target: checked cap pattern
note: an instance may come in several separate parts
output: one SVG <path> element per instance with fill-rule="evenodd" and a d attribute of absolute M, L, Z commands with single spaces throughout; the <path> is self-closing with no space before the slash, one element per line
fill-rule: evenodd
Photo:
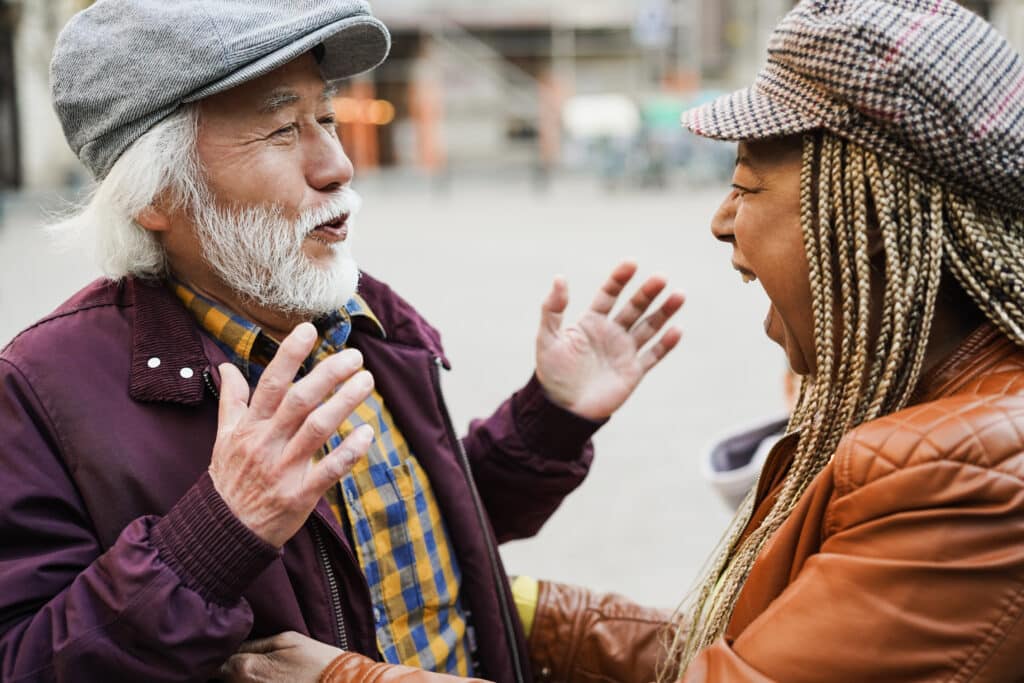
<path fill-rule="evenodd" d="M 983 197 L 997 204 L 1019 209 L 1024 201 L 1024 59 L 986 21 L 951 0 L 803 0 L 780 22 L 770 38 L 767 61 L 753 86 L 683 113 L 683 125 L 697 135 L 724 140 L 747 140 L 769 138 L 823 128 L 972 195 Z"/>

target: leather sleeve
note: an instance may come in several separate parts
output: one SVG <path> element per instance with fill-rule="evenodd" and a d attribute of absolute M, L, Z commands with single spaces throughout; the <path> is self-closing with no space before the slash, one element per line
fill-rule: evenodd
<path fill-rule="evenodd" d="M 534 624 L 529 639 L 530 660 L 535 680 L 541 683 L 650 683 L 663 663 L 670 630 L 675 627 L 670 610 L 642 607 L 619 595 L 597 593 L 577 586 L 542 581 Z"/>
<path fill-rule="evenodd" d="M 899 424 L 899 416 L 845 440 L 824 475 L 832 477 L 836 486 L 826 508 L 820 550 L 810 555 L 788 586 L 731 643 L 721 639 L 702 652 L 684 677 L 685 683 L 701 683 L 725 680 L 738 683 L 845 681 L 976 681 L 1017 680 L 1007 672 L 1021 672 L 1020 652 L 1024 651 L 1024 514 L 1024 435 L 1012 425 L 1021 423 L 1024 407 L 1017 401 L 1019 410 L 1008 413 L 987 409 L 983 420 L 973 416 L 974 404 L 946 412 L 931 407 L 926 438 L 920 424 Z M 758 562 L 781 562 L 794 551 L 777 543 L 768 547 Z M 802 523 L 800 507 L 786 524 Z"/>
<path fill-rule="evenodd" d="M 486 683 L 480 679 L 464 678 L 431 672 L 411 667 L 380 663 L 356 653 L 345 652 L 332 661 L 321 674 L 318 683 Z"/>

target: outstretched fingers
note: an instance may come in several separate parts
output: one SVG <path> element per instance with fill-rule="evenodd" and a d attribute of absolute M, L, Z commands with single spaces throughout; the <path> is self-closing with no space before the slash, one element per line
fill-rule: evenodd
<path fill-rule="evenodd" d="M 370 396 L 373 389 L 373 377 L 368 371 L 360 371 L 347 381 L 326 401 L 307 416 L 284 450 L 283 457 L 289 460 L 305 458 L 322 447 L 351 413 Z"/>
<path fill-rule="evenodd" d="M 292 435 L 314 410 L 336 389 L 355 375 L 362 368 L 363 360 L 362 355 L 357 349 L 346 349 L 329 357 L 318 363 L 308 375 L 292 385 L 281 400 L 273 419 L 281 434 Z"/>
<path fill-rule="evenodd" d="M 630 332 L 638 349 L 642 347 L 650 341 L 681 308 L 685 302 L 685 297 L 682 292 L 674 291 L 668 296 L 655 312 L 649 315 L 633 327 Z"/>
<path fill-rule="evenodd" d="M 647 279 L 643 284 L 629 300 L 615 317 L 615 322 L 626 330 L 630 330 L 646 312 L 656 298 L 660 295 L 667 285 L 667 280 L 664 276 L 656 275 Z"/>
<path fill-rule="evenodd" d="M 272 416 L 291 387 L 302 364 L 309 355 L 317 338 L 316 328 L 310 323 L 301 323 L 282 342 L 274 358 L 265 369 L 253 394 L 250 404 L 250 416 L 255 419 L 267 419 Z"/>
<path fill-rule="evenodd" d="M 638 266 L 634 261 L 624 261 L 613 270 L 608 279 L 597 293 L 591 305 L 591 311 L 603 316 L 610 314 L 622 292 L 636 273 Z"/>
<path fill-rule="evenodd" d="M 566 280 L 561 276 L 556 276 L 553 282 L 552 288 L 542 304 L 541 311 L 541 332 L 550 335 L 557 334 L 561 326 L 564 314 L 568 304 L 568 286 Z"/>
<path fill-rule="evenodd" d="M 663 334 L 661 338 L 640 356 L 641 368 L 645 374 L 655 366 L 676 347 L 682 337 L 682 330 L 677 327 L 671 327 Z"/>
<path fill-rule="evenodd" d="M 320 497 L 332 486 L 349 473 L 358 460 L 366 455 L 375 435 L 371 426 L 364 424 L 355 429 L 341 444 L 313 466 L 307 481 L 307 493 L 316 497 Z"/>
<path fill-rule="evenodd" d="M 247 382 L 239 369 L 230 363 L 223 363 L 218 367 L 221 379 L 220 395 L 218 407 L 218 433 L 231 433 L 248 411 L 250 390 Z"/>

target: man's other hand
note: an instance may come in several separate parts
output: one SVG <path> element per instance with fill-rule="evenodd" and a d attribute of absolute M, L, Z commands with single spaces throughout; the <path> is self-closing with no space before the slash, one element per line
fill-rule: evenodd
<path fill-rule="evenodd" d="M 239 520 L 265 541 L 279 548 L 298 531 L 327 489 L 350 471 L 355 462 L 367 452 L 373 437 L 372 428 L 364 425 L 355 430 L 337 448 L 314 464 L 312 458 L 357 406 L 369 396 L 373 387 L 372 375 L 361 370 L 362 356 L 357 350 L 345 350 L 319 362 L 307 376 L 295 383 L 296 374 L 312 349 L 317 337 L 314 325 L 303 322 L 284 341 L 250 397 L 249 386 L 240 371 L 232 363 L 219 366 L 222 380 L 217 435 L 209 470 L 216 490 Z"/>
<path fill-rule="evenodd" d="M 229 683 L 261 683 L 265 682 L 316 683 L 324 670 L 342 651 L 337 648 L 312 639 L 295 632 L 285 632 L 272 637 L 243 643 L 238 653 L 229 658 L 220 671 L 220 679 Z"/>
<path fill-rule="evenodd" d="M 647 314 L 654 301 L 666 287 L 666 278 L 659 276 L 650 277 L 613 318 L 611 313 L 623 291 L 637 271 L 636 263 L 624 262 L 615 268 L 595 297 L 591 306 L 574 325 L 563 328 L 562 321 L 568 302 L 568 287 L 562 278 L 556 278 L 551 291 L 542 306 L 541 324 L 537 339 L 537 377 L 552 401 L 581 417 L 597 420 L 607 418 L 625 402 L 648 372 L 678 344 L 682 333 L 678 327 L 670 327 L 658 339 L 653 340 L 685 302 L 682 292 L 672 292 L 654 312 Z"/>

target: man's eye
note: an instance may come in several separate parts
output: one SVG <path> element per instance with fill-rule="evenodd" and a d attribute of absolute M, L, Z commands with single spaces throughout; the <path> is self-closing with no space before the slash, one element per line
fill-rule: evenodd
<path fill-rule="evenodd" d="M 278 138 L 287 136 L 291 134 L 297 130 L 297 126 L 293 123 L 279 129 L 275 131 L 271 134 L 271 137 Z"/>
<path fill-rule="evenodd" d="M 322 125 L 332 127 L 336 126 L 337 122 L 335 114 L 323 117 L 318 120 Z"/>

